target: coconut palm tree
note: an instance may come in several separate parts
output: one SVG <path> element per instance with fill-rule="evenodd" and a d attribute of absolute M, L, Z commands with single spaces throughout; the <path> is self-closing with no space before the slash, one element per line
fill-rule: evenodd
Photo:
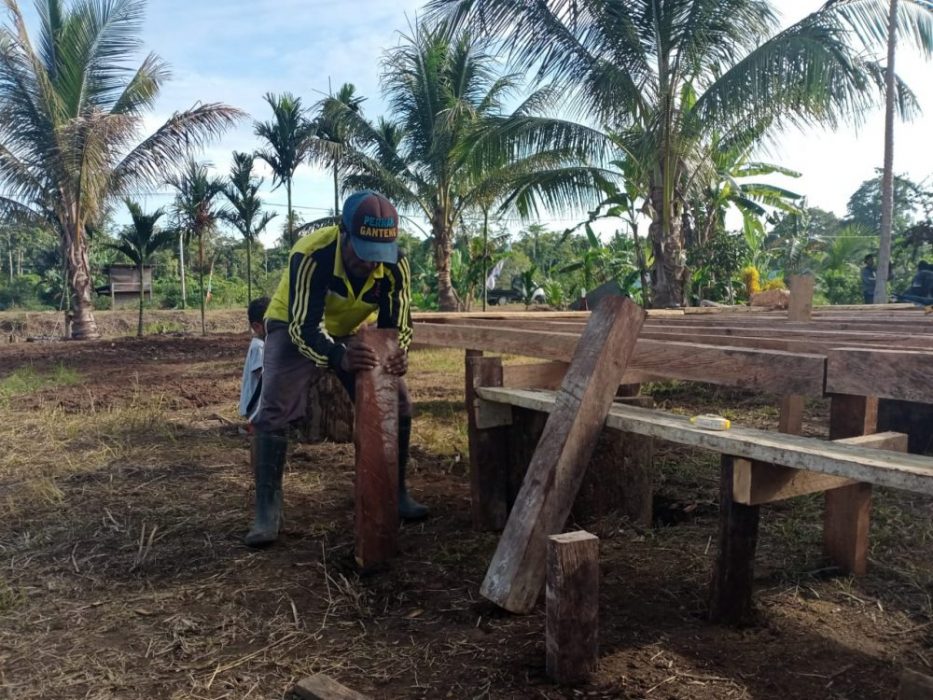
<path fill-rule="evenodd" d="M 225 192 L 226 184 L 221 178 L 209 174 L 209 164 L 190 159 L 182 172 L 167 178 L 166 183 L 177 191 L 173 207 L 180 228 L 195 236 L 198 242 L 198 264 L 200 308 L 202 335 L 206 335 L 204 273 L 205 268 L 204 257 L 204 236 L 214 230 L 221 211 L 218 205 L 218 199 Z"/>
<path fill-rule="evenodd" d="M 231 208 L 220 212 L 220 217 L 239 231 L 246 241 L 248 301 L 252 300 L 251 283 L 252 274 L 251 251 L 256 238 L 277 214 L 262 211 L 262 202 L 258 194 L 264 180 L 253 177 L 254 155 L 234 151 L 233 161 L 228 184 L 224 190 L 224 194 Z"/>
<path fill-rule="evenodd" d="M 606 180 L 598 165 L 583 164 L 579 144 L 589 144 L 590 131 L 578 125 L 539 116 L 550 95 L 544 90 L 533 93 L 511 114 L 504 112 L 503 105 L 519 88 L 518 76 L 497 74 L 497 60 L 469 31 L 454 30 L 442 23 L 430 26 L 417 23 L 399 45 L 385 53 L 382 80 L 392 119 L 371 124 L 338 100 L 327 100 L 326 109 L 345 123 L 361 145 L 347 153 L 345 188 L 379 190 L 404 210 L 424 216 L 431 225 L 440 309 L 455 310 L 459 303 L 451 281 L 450 266 L 454 231 L 465 211 L 480 209 L 492 190 L 505 206 L 513 207 L 527 217 L 539 207 L 584 209 L 599 200 L 593 192 Z M 593 144 L 587 153 L 600 155 Z M 511 194 L 499 197 L 507 189 Z"/>
<path fill-rule="evenodd" d="M 165 214 L 164 209 L 160 208 L 149 214 L 144 213 L 140 205 L 127 197 L 124 201 L 133 222 L 119 234 L 117 242 L 108 246 L 122 253 L 136 265 L 140 282 L 139 299 L 138 336 L 142 338 L 144 326 L 144 269 L 155 253 L 173 243 L 175 232 L 170 230 L 157 231 L 156 224 Z"/>
<path fill-rule="evenodd" d="M 39 4 L 39 25 L 35 37 L 31 35 L 16 0 L 4 0 L 8 23 L 0 29 L 0 191 L 0 208 L 7 214 L 53 226 L 59 237 L 66 262 L 73 317 L 72 331 L 75 338 L 99 337 L 91 299 L 92 282 L 88 251 L 88 232 L 102 223 L 109 204 L 133 189 L 155 185 L 191 150 L 223 132 L 242 115 L 238 110 L 219 104 L 198 105 L 176 114 L 149 136 L 142 137 L 145 114 L 151 110 L 169 73 L 163 60 L 151 53 L 136 67 L 131 63 L 142 45 L 139 35 L 145 0 L 78 0 L 67 6 L 63 0 L 45 0 Z"/>
<path fill-rule="evenodd" d="M 772 4 L 766 0 L 632 0 L 626 3 L 607 0 L 430 0 L 428 14 L 497 36 L 512 58 L 513 68 L 550 81 L 564 90 L 562 104 L 588 122 L 603 125 L 616 137 L 620 148 L 639 162 L 646 178 L 642 186 L 651 219 L 650 235 L 655 259 L 653 301 L 658 306 L 682 305 L 685 267 L 683 219 L 691 173 L 702 164 L 709 134 L 715 129 L 727 139 L 763 122 L 762 139 L 788 125 L 835 124 L 844 119 L 856 119 L 875 103 L 884 86 L 883 71 L 862 46 L 874 49 L 887 38 L 886 0 L 832 0 L 797 23 L 780 31 Z M 933 48 L 933 14 L 918 0 L 902 0 L 896 23 L 903 37 L 927 51 Z M 911 93 L 899 82 L 895 93 L 902 115 L 915 108 Z"/>
<path fill-rule="evenodd" d="M 878 266 L 878 270 L 888 270 L 890 266 L 893 221 L 894 191 L 893 157 L 894 141 L 895 83 L 895 60 L 897 35 L 896 26 L 898 19 L 898 0 L 890 0 L 887 33 L 887 64 L 885 70 L 885 118 L 883 168 L 881 192 L 882 196 Z M 887 275 L 879 274 L 876 278 L 876 282 L 873 303 L 884 303 L 888 302 L 887 287 Z"/>
<path fill-rule="evenodd" d="M 285 184 L 287 196 L 287 228 L 285 232 L 286 243 L 290 248 L 295 242 L 292 206 L 292 187 L 294 175 L 297 168 L 308 156 L 315 131 L 314 125 L 308 120 L 300 98 L 286 92 L 280 95 L 266 94 L 264 98 L 273 110 L 273 120 L 265 122 L 255 122 L 254 133 L 266 142 L 266 146 L 256 152 L 256 156 L 267 163 L 273 172 L 273 189 Z"/>
<path fill-rule="evenodd" d="M 312 162 L 330 169 L 333 177 L 334 193 L 334 217 L 340 217 L 340 198 L 339 177 L 341 166 L 350 148 L 353 135 L 345 119 L 341 118 L 340 112 L 348 110 L 360 113 L 361 105 L 365 98 L 357 95 L 355 86 L 350 83 L 344 83 L 335 94 L 317 104 L 317 114 L 313 120 L 314 136 L 310 143 L 310 158 Z M 340 111 L 334 109 L 337 103 L 341 106 Z"/>

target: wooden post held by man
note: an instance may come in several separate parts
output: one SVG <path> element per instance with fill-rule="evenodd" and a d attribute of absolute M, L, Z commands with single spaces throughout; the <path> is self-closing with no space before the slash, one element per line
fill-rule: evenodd
<path fill-rule="evenodd" d="M 358 340 L 373 348 L 380 362 L 374 370 L 358 372 L 356 376 L 356 418 L 355 422 L 356 474 L 355 495 L 356 563 L 364 572 L 385 563 L 396 554 L 399 524 L 398 507 L 398 377 L 384 370 L 384 362 L 398 347 L 397 330 L 364 327 L 358 335 Z"/>

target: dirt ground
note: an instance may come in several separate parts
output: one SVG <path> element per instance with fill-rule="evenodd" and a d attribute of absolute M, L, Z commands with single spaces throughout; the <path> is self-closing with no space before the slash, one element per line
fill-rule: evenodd
<path fill-rule="evenodd" d="M 525 617 L 505 615 L 477 594 L 497 536 L 471 531 L 460 352 L 415 351 L 410 381 L 417 406 L 411 478 L 414 494 L 432 508 L 433 518 L 401 530 L 401 554 L 388 572 L 360 579 L 352 564 L 353 453 L 350 445 L 294 445 L 286 479 L 286 526 L 280 544 L 254 552 L 241 543 L 252 510 L 247 438 L 238 434 L 235 408 L 247 334 L 118 338 L 82 343 L 10 343 L 0 348 L 0 698 L 282 698 L 297 679 L 321 671 L 374 698 L 639 698 L 691 700 L 706 698 L 893 698 L 902 668 L 933 672 L 933 501 L 879 489 L 873 515 L 871 574 L 859 580 L 837 576 L 820 555 L 820 500 L 809 497 L 764 509 L 757 569 L 759 620 L 748 629 L 719 628 L 704 621 L 705 595 L 717 525 L 718 462 L 715 456 L 658 446 L 659 479 L 654 528 L 640 528 L 612 514 L 584 525 L 601 537 L 601 664 L 591 683 L 579 688 L 557 688 L 544 675 L 544 607 Z M 776 425 L 776 399 L 672 385 L 652 387 L 658 404 L 677 411 L 720 410 L 742 424 Z M 827 407 L 817 401 L 808 407 L 807 432 L 821 434 Z"/>

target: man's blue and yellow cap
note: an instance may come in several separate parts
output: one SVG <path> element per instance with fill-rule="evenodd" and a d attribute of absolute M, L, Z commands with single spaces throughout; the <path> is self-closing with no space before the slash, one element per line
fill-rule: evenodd
<path fill-rule="evenodd" d="M 399 220 L 397 211 L 393 204 L 383 196 L 373 191 L 366 190 L 352 194 L 345 200 L 342 215 L 342 223 L 349 236 L 353 250 L 359 258 L 368 262 L 398 263 L 398 226 Z"/>

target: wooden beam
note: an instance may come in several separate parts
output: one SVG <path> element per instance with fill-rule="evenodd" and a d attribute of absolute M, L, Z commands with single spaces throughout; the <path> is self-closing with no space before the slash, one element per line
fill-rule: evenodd
<path fill-rule="evenodd" d="M 331 678 L 323 674 L 317 674 L 299 681 L 292 689 L 290 694 L 302 700 L 369 700 L 368 696 L 359 693 L 343 685 Z"/>
<path fill-rule="evenodd" d="M 363 327 L 357 338 L 374 349 L 380 361 L 374 370 L 356 373 L 355 423 L 356 473 L 355 496 L 356 563 L 364 572 L 384 565 L 396 554 L 399 524 L 398 513 L 398 378 L 384 370 L 385 361 L 398 347 L 396 330 Z"/>
<path fill-rule="evenodd" d="M 719 527 L 717 556 L 714 563 L 709 591 L 709 618 L 712 622 L 736 625 L 748 624 L 754 617 L 753 595 L 754 561 L 758 538 L 760 507 L 738 504 L 733 497 L 734 467 L 745 462 L 745 460 L 724 454 L 721 458 L 721 481 L 719 511 Z"/>
<path fill-rule="evenodd" d="M 604 423 L 611 429 L 644 435 L 676 443 L 751 460 L 834 475 L 893 488 L 933 495 L 933 458 L 918 455 L 889 453 L 863 447 L 799 436 L 787 435 L 769 431 L 737 427 L 724 431 L 703 430 L 691 424 L 689 418 L 660 411 L 614 405 Z M 481 389 L 477 392 L 485 399 L 539 411 L 551 411 L 555 403 L 554 395 L 550 392 L 515 389 Z"/>
<path fill-rule="evenodd" d="M 547 555 L 546 666 L 547 675 L 558 684 L 571 684 L 585 681 L 598 664 L 599 560 L 599 538 L 587 532 L 578 531 L 548 537 Z"/>
<path fill-rule="evenodd" d="M 744 460 L 734 465 L 733 499 L 739 503 L 747 505 L 761 505 L 812 493 L 816 493 L 851 485 L 858 482 L 841 477 Z M 902 433 L 886 432 L 838 440 L 839 443 L 860 446 L 868 448 L 901 452 L 907 452 L 908 436 Z"/>
<path fill-rule="evenodd" d="M 546 558 L 546 537 L 561 531 L 570 511 L 617 388 L 633 353 L 638 333 L 644 318 L 643 310 L 626 298 L 610 297 L 603 300 L 593 313 L 576 350 L 517 498 L 480 590 L 483 596 L 507 610 L 518 613 L 527 613 L 533 608 L 544 583 Z"/>
<path fill-rule="evenodd" d="M 508 509 L 508 472 L 509 458 L 505 446 L 510 432 L 507 423 L 486 419 L 475 388 L 482 386 L 490 387 L 502 385 L 503 371 L 501 358 L 466 356 L 466 395 L 470 460 L 471 513 L 474 529 L 482 531 L 499 531 L 505 526 Z M 511 417 L 511 407 L 504 407 L 506 414 Z"/>
<path fill-rule="evenodd" d="M 776 394 L 795 393 L 807 396 L 822 396 L 825 376 L 825 358 L 820 355 L 646 340 L 639 339 L 635 353 L 623 379 L 624 383 L 641 383 L 661 378 L 704 382 L 759 390 Z M 474 349 L 567 362 L 573 355 L 580 337 L 575 334 L 436 324 L 422 324 L 416 329 L 420 344 Z"/>
<path fill-rule="evenodd" d="M 844 572 L 863 576 L 867 570 L 868 540 L 871 502 L 871 483 L 858 483 L 829 491 L 825 494 L 823 539 L 825 555 Z M 832 397 L 830 412 L 830 438 L 834 440 L 874 433 L 877 426 L 878 398 L 837 394 Z"/>
<path fill-rule="evenodd" d="M 897 698 L 897 700 L 933 700 L 933 677 L 926 675 L 907 669 L 902 672 Z"/>
<path fill-rule="evenodd" d="M 554 361 L 542 363 L 515 365 L 507 365 L 503 367 L 502 385 L 507 387 L 520 388 L 536 388 L 556 390 L 560 387 L 569 365 L 565 362 Z"/>
<path fill-rule="evenodd" d="M 787 314 L 790 321 L 809 321 L 812 311 L 812 301 L 815 279 L 812 275 L 793 275 L 790 279 L 790 290 L 791 294 Z M 779 411 L 779 432 L 797 435 L 801 433 L 805 403 L 805 398 L 797 394 L 789 394 L 782 398 Z"/>
<path fill-rule="evenodd" d="M 933 352 L 876 349 L 842 348 L 829 351 L 827 369 L 827 393 L 869 396 L 927 403 L 933 403 Z"/>

